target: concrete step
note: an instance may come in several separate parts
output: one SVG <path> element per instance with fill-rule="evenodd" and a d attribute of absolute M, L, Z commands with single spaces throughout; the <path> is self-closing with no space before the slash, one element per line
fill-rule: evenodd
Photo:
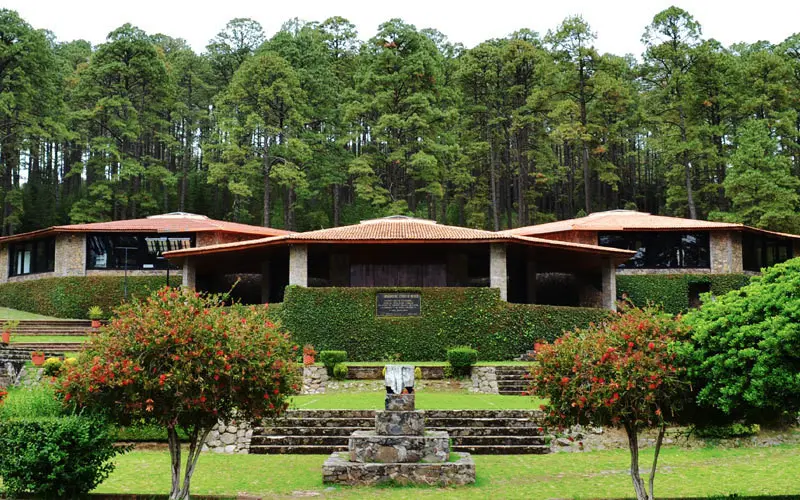
<path fill-rule="evenodd" d="M 348 426 L 362 428 L 375 426 L 375 422 L 374 418 L 288 418 L 275 422 L 285 427 L 346 427 Z"/>
<path fill-rule="evenodd" d="M 353 410 L 331 409 L 329 410 L 287 410 L 284 415 L 287 418 L 375 418 L 376 410 Z"/>
<path fill-rule="evenodd" d="M 545 443 L 545 438 L 541 436 L 451 436 L 451 441 L 454 446 L 543 446 Z"/>
<path fill-rule="evenodd" d="M 517 418 L 542 419 L 544 415 L 540 410 L 526 410 L 519 409 L 515 410 L 425 410 L 425 419 L 448 418 Z"/>
<path fill-rule="evenodd" d="M 485 436 L 517 436 L 527 438 L 542 436 L 543 427 L 452 427 L 446 428 L 432 427 L 428 427 L 427 430 L 440 431 L 447 431 L 452 436 L 478 437 Z"/>
<path fill-rule="evenodd" d="M 16 329 L 11 331 L 12 336 L 68 336 L 84 336 L 89 335 L 95 332 L 95 330 L 89 329 Z"/>

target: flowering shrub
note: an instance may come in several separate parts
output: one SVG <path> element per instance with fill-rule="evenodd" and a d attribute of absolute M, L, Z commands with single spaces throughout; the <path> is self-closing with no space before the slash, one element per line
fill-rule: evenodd
<path fill-rule="evenodd" d="M 311 344 L 306 344 L 303 348 L 303 364 L 307 366 L 315 363 L 317 352 Z"/>
<path fill-rule="evenodd" d="M 3 402 L 8 394 L 8 393 L 4 388 L 0 387 L 0 404 L 1 406 Z"/>
<path fill-rule="evenodd" d="M 165 287 L 143 301 L 135 300 L 119 308 L 115 316 L 90 342 L 75 364 L 67 365 L 60 390 L 64 400 L 77 406 L 101 409 L 123 426 L 135 419 L 166 428 L 172 457 L 173 489 L 170 499 L 188 498 L 190 480 L 202 445 L 208 433 L 218 420 L 239 420 L 250 421 L 278 415 L 287 408 L 287 396 L 298 390 L 299 375 L 295 362 L 297 348 L 267 317 L 265 307 L 234 305 L 228 308 L 223 307 L 224 295 L 202 295 L 186 289 L 173 289 Z M 178 429 L 184 430 L 189 437 L 189 455 L 182 487 L 179 476 L 181 465 Z"/>
<path fill-rule="evenodd" d="M 682 377 L 685 371 L 677 353 L 684 336 L 679 323 L 670 316 L 653 309 L 629 308 L 606 322 L 567 333 L 552 344 L 535 344 L 538 364 L 531 371 L 532 393 L 549 399 L 549 403 L 542 408 L 551 423 L 560 426 L 591 423 L 598 425 L 622 426 L 627 432 L 632 460 L 631 472 L 638 499 L 652 498 L 652 481 L 655 471 L 655 460 L 651 471 L 650 498 L 639 475 L 638 458 L 638 431 L 643 428 L 656 426 L 659 430 L 656 448 L 656 461 L 664 434 L 666 421 L 677 414 L 686 386 Z"/>

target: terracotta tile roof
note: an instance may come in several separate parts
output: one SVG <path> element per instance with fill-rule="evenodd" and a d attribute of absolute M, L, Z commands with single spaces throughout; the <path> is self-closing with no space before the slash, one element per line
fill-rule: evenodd
<path fill-rule="evenodd" d="M 742 224 L 706 221 L 656 215 L 652 215 L 648 213 L 628 210 L 613 210 L 591 214 L 585 217 L 506 230 L 502 233 L 513 235 L 545 235 L 551 233 L 569 231 L 644 231 L 667 230 L 744 230 L 764 233 L 793 238 L 800 238 L 800 236 L 790 234 L 773 232 L 749 227 Z"/>
<path fill-rule="evenodd" d="M 216 220 L 204 216 L 177 212 L 176 213 L 153 216 L 146 218 L 94 223 L 54 226 L 47 229 L 0 238 L 0 243 L 23 240 L 55 233 L 109 232 L 140 232 L 169 233 L 192 232 L 220 232 L 241 234 L 259 237 L 289 234 L 289 232 L 277 229 Z"/>
<path fill-rule="evenodd" d="M 635 252 L 604 247 L 515 235 L 438 224 L 432 221 L 395 216 L 382 219 L 363 221 L 359 224 L 302 233 L 296 233 L 247 241 L 221 244 L 168 252 L 164 255 L 169 258 L 175 258 L 242 250 L 286 244 L 362 243 L 366 244 L 417 243 L 514 243 L 606 255 L 623 262 L 630 258 Z"/>
<path fill-rule="evenodd" d="M 359 224 L 300 233 L 295 237 L 310 241 L 375 241 L 398 240 L 409 241 L 432 240 L 440 241 L 461 240 L 470 241 L 497 240 L 503 237 L 494 232 L 439 224 L 433 221 L 404 217 L 394 216 L 385 218 L 363 221 Z"/>

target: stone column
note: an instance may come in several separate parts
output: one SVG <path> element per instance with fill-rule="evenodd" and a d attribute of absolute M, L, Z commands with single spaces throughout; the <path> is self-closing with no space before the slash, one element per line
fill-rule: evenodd
<path fill-rule="evenodd" d="M 268 303 L 270 299 L 270 260 L 266 260 L 261 263 L 261 297 L 262 303 Z"/>
<path fill-rule="evenodd" d="M 289 285 L 308 286 L 308 252 L 307 245 L 291 245 L 289 252 Z"/>
<path fill-rule="evenodd" d="M 507 288 L 508 283 L 507 272 L 506 245 L 502 243 L 492 243 L 490 246 L 490 288 L 499 288 L 501 300 L 507 301 L 508 297 Z"/>
<path fill-rule="evenodd" d="M 602 264 L 602 279 L 601 283 L 602 287 L 602 307 L 613 311 L 617 311 L 616 304 L 616 267 L 614 263 L 611 259 L 605 259 Z"/>
<path fill-rule="evenodd" d="M 9 244 L 7 243 L 0 246 L 0 283 L 5 283 L 8 281 L 9 267 Z"/>
<path fill-rule="evenodd" d="M 741 273 L 743 270 L 742 247 L 742 236 L 740 232 L 726 231 L 710 231 L 710 251 L 711 271 L 714 273 Z"/>
<path fill-rule="evenodd" d="M 192 263 L 189 257 L 185 258 L 183 263 L 182 280 L 182 287 L 194 289 L 196 288 L 196 268 L 193 262 Z"/>

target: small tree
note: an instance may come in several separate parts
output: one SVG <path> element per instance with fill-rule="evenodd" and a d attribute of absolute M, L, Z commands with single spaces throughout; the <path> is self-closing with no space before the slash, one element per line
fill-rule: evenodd
<path fill-rule="evenodd" d="M 698 389 L 698 404 L 715 408 L 734 418 L 758 418 L 765 416 L 795 415 L 800 409 L 800 377 L 797 370 L 800 365 L 800 299 L 797 292 L 800 288 L 800 259 L 793 259 L 782 264 L 766 269 L 763 275 L 753 278 L 750 284 L 740 289 L 704 302 L 701 308 L 687 315 L 683 320 L 692 330 L 691 345 L 693 362 L 690 373 Z"/>
<path fill-rule="evenodd" d="M 622 426 L 627 434 L 631 458 L 631 475 L 638 500 L 652 499 L 657 462 L 668 420 L 676 415 L 685 388 L 676 352 L 683 334 L 679 324 L 670 316 L 653 309 L 629 308 L 606 322 L 566 333 L 552 344 L 536 344 L 537 363 L 532 372 L 532 393 L 549 399 L 548 404 L 542 406 L 550 423 L 561 427 L 580 423 L 586 424 Z M 638 438 L 640 430 L 654 427 L 658 429 L 654 459 L 649 476 L 649 494 L 640 475 Z"/>
<path fill-rule="evenodd" d="M 268 320 L 263 307 L 246 307 L 238 304 L 228 308 L 223 307 L 224 295 L 205 295 L 186 290 L 163 288 L 144 301 L 135 300 L 119 308 L 110 323 L 96 336 L 64 376 L 61 389 L 65 401 L 103 411 L 120 424 L 127 424 L 136 418 L 166 428 L 171 458 L 172 486 L 170 500 L 188 499 L 191 479 L 204 441 L 212 427 L 219 421 L 243 420 L 248 421 L 279 415 L 287 406 L 286 397 L 298 389 L 298 370 L 294 363 L 297 347 Z M 179 428 L 189 436 L 189 449 L 182 481 L 181 449 L 178 437 Z"/>

